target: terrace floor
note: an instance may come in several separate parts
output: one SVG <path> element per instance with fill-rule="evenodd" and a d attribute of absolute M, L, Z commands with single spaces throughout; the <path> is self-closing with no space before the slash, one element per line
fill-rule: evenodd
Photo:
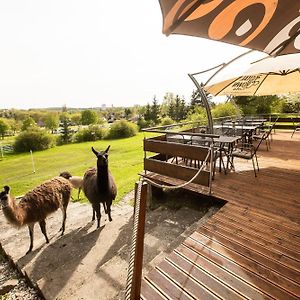
<path fill-rule="evenodd" d="M 258 155 L 260 170 L 257 178 L 254 174 L 251 161 L 235 160 L 235 170 L 227 174 L 217 172 L 213 185 L 213 196 L 228 201 L 215 215 L 202 225 L 178 247 L 160 264 L 143 279 L 141 299 L 300 299 L 300 293 L 300 135 L 295 134 L 291 140 L 291 133 L 278 131 L 272 138 L 271 149 L 267 151 L 265 145 L 261 145 Z M 157 180 L 173 184 L 182 182 L 161 176 L 155 176 Z M 201 193 L 201 189 L 196 184 L 189 184 L 188 189 Z"/>

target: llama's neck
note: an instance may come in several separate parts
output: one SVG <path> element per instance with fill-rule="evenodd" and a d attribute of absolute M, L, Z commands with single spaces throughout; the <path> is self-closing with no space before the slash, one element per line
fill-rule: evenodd
<path fill-rule="evenodd" d="M 109 176 L 108 172 L 108 165 L 100 166 L 98 164 L 97 169 L 97 181 L 99 190 L 103 192 L 106 192 L 108 189 Z"/>
<path fill-rule="evenodd" d="M 3 213 L 6 218 L 8 221 L 9 222 L 17 226 L 19 226 L 23 225 L 20 208 L 13 197 L 9 197 L 8 204 L 7 206 L 3 207 L 2 208 Z"/>

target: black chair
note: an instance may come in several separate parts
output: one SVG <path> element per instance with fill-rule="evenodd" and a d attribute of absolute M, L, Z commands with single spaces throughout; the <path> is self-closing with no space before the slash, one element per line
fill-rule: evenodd
<path fill-rule="evenodd" d="M 267 150 L 269 150 L 271 147 L 271 143 L 270 143 L 272 139 L 272 132 L 276 123 L 279 118 L 278 116 L 275 121 L 269 126 L 267 130 L 260 130 L 262 131 L 258 134 L 255 134 L 251 137 L 255 140 L 258 140 L 263 139 L 266 143 Z"/>
<path fill-rule="evenodd" d="M 236 149 L 234 149 L 231 155 L 232 155 L 232 164 L 235 157 L 243 159 L 250 160 L 251 158 L 252 161 L 255 177 L 257 177 L 257 174 L 255 166 L 255 159 L 256 161 L 257 171 L 259 171 L 259 168 L 257 156 L 256 154 L 263 140 L 265 140 L 265 135 L 268 133 L 264 133 L 260 139 L 257 145 L 255 147 L 253 144 L 245 143 L 240 144 Z"/>
<path fill-rule="evenodd" d="M 294 118 L 292 118 L 293 122 L 294 129 L 292 134 L 291 137 L 292 138 L 295 132 L 299 131 L 300 133 L 300 123 L 296 123 Z"/>

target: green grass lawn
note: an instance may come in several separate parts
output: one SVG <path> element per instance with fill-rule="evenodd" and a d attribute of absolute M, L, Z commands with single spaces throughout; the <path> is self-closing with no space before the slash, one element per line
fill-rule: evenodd
<path fill-rule="evenodd" d="M 117 202 L 127 193 L 134 188 L 134 184 L 138 179 L 138 173 L 143 170 L 143 133 L 138 133 L 135 137 L 115 140 L 103 140 L 99 141 L 65 145 L 46 150 L 33 153 L 34 163 L 36 172 L 34 174 L 30 153 L 5 155 L 0 162 L 1 171 L 0 174 L 0 186 L 1 190 L 4 185 L 9 185 L 13 195 L 21 195 L 46 180 L 58 175 L 63 171 L 69 171 L 72 175 L 83 176 L 84 172 L 90 167 L 96 166 L 96 158 L 91 149 L 91 145 L 97 150 L 104 150 L 111 144 L 109 155 L 109 167 L 116 181 L 118 189 Z M 73 190 L 73 196 L 75 200 L 77 197 L 77 190 Z M 82 201 L 87 201 L 82 193 L 80 197 Z"/>

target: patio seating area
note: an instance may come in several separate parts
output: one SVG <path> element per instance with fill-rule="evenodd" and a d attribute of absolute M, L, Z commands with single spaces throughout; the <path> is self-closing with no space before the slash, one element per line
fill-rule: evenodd
<path fill-rule="evenodd" d="M 295 135 L 292 140 L 290 131 L 278 131 L 273 135 L 272 148 L 268 151 L 266 145 L 262 144 L 259 149 L 258 156 L 260 171 L 257 177 L 253 176 L 252 162 L 240 159 L 235 159 L 234 164 L 235 169 L 226 174 L 222 172 L 216 172 L 213 182 L 212 195 L 227 202 L 215 215 L 202 225 L 162 262 L 142 280 L 141 299 L 277 299 L 300 299 L 300 197 L 300 138 Z M 182 180 L 159 174 L 147 174 L 154 180 L 167 184 L 174 185 L 181 184 Z M 202 194 L 202 189 L 199 184 L 191 183 L 184 187 Z"/>

